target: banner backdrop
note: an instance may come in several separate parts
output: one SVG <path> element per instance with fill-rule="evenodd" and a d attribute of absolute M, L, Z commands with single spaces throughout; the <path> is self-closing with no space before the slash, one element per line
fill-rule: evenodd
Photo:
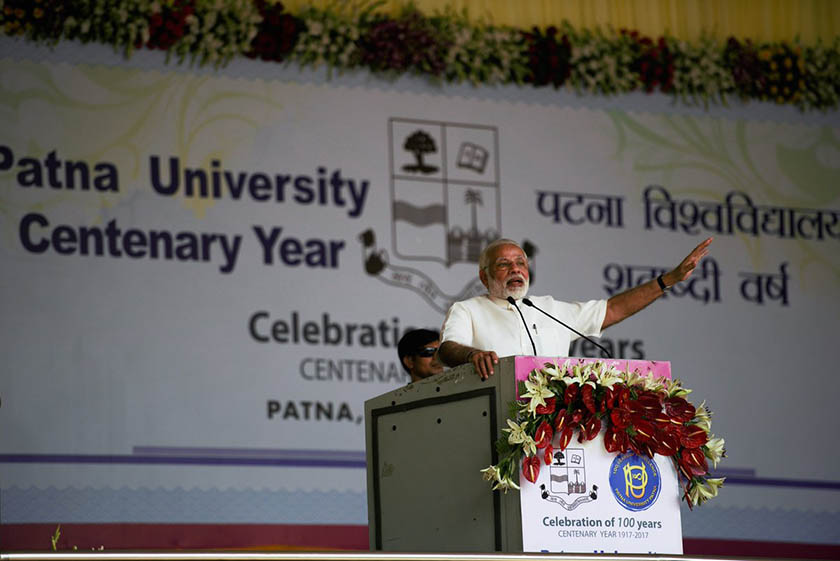
<path fill-rule="evenodd" d="M 685 537 L 840 544 L 840 468 L 834 398 L 835 350 L 829 342 L 840 317 L 840 131 L 829 115 L 821 125 L 726 114 L 685 113 L 524 101 L 479 90 L 458 96 L 420 83 L 358 82 L 231 77 L 204 72 L 6 58 L 0 60 L 0 253 L 2 379 L 0 383 L 0 522 L 5 525 L 88 523 L 366 525 L 363 401 L 408 382 L 396 358 L 396 341 L 409 327 L 439 327 L 449 303 L 482 292 L 475 261 L 483 244 L 500 235 L 522 241 L 533 263 L 532 292 L 572 300 L 609 297 L 675 266 L 700 240 L 714 235 L 711 254 L 692 278 L 638 315 L 606 331 L 601 341 L 617 358 L 670 360 L 673 373 L 714 411 L 713 432 L 726 438 L 728 456 L 718 468 L 729 479 L 719 498 L 682 517 Z M 569 356 L 598 356 L 598 348 L 575 341 Z"/>

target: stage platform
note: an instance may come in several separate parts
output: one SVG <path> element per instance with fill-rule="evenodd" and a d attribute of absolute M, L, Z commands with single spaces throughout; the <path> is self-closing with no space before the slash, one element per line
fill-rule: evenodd
<path fill-rule="evenodd" d="M 518 554 L 475 554 L 360 552 L 356 553 L 338 552 L 271 552 L 223 551 L 189 552 L 178 551 L 168 552 L 139 552 L 77 551 L 70 552 L 0 553 L 0 561 L 186 561 L 535 561 L 671 561 L 744 561 L 756 558 L 748 557 L 714 557 L 710 556 L 694 557 L 675 555 L 607 555 L 585 554 L 542 554 L 538 553 Z M 788 561 L 794 558 L 783 558 Z"/>

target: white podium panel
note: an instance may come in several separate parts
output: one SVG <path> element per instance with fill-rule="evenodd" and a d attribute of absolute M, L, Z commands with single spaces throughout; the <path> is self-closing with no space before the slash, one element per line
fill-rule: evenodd
<path fill-rule="evenodd" d="M 653 459 L 631 453 L 617 455 L 605 451 L 602 432 L 596 439 L 580 444 L 575 437 L 565 451 L 554 450 L 552 465 L 542 464 L 536 483 L 530 483 L 522 477 L 520 494 L 522 518 L 523 548 L 525 552 L 683 554 L 682 535 L 677 475 L 671 459 L 656 455 Z"/>

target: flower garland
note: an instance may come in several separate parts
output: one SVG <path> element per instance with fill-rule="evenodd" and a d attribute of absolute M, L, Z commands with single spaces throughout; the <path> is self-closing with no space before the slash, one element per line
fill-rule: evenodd
<path fill-rule="evenodd" d="M 667 93 L 687 104 L 727 103 L 728 99 L 757 100 L 793 105 L 802 110 L 835 110 L 840 102 L 840 35 L 829 44 L 805 46 L 795 42 L 757 43 L 730 38 L 723 43 L 707 36 L 693 43 L 668 37 L 651 38 L 629 30 L 579 30 L 566 23 L 558 27 L 524 30 L 467 19 L 467 14 L 450 8 L 428 17 L 409 3 L 393 17 L 380 12 L 381 1 L 335 2 L 323 8 L 308 7 L 293 15 L 275 0 L 0 0 L 0 29 L 5 34 L 47 44 L 68 40 L 109 44 L 129 55 L 137 48 L 161 49 L 185 62 L 223 66 L 237 56 L 316 67 L 325 64 L 331 71 L 363 68 L 382 75 L 418 74 L 437 81 L 468 82 L 477 85 L 513 84 L 560 88 L 566 86 L 581 94 L 612 95 L 638 91 Z"/>
<path fill-rule="evenodd" d="M 702 404 L 696 408 L 684 398 L 691 391 L 683 388 L 680 382 L 632 372 L 623 372 L 600 361 L 571 367 L 567 361 L 562 366 L 552 365 L 531 372 L 520 391 L 521 399 L 511 404 L 511 417 L 508 421 L 507 435 L 497 441 L 498 463 L 481 470 L 486 480 L 493 482 L 495 490 L 517 489 L 519 465 L 526 480 L 535 482 L 543 462 L 548 466 L 552 462 L 554 450 L 552 443 L 557 442 L 560 450 L 565 450 L 577 432 L 579 443 L 594 439 L 604 430 L 604 445 L 607 452 L 619 454 L 630 451 L 653 458 L 654 453 L 672 458 L 689 507 L 696 506 L 717 495 L 724 479 L 709 476 L 708 461 L 715 467 L 725 454 L 724 440 L 711 435 L 710 411 Z"/>

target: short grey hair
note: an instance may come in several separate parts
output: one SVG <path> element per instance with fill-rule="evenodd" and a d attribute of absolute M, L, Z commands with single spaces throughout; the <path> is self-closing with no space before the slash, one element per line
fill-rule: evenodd
<path fill-rule="evenodd" d="M 511 245 L 515 246 L 524 252 L 520 245 L 516 241 L 505 238 L 501 238 L 493 241 L 486 246 L 480 254 L 479 263 L 479 267 L 481 270 L 489 268 L 490 262 L 489 264 L 490 255 L 495 248 L 504 245 Z"/>

